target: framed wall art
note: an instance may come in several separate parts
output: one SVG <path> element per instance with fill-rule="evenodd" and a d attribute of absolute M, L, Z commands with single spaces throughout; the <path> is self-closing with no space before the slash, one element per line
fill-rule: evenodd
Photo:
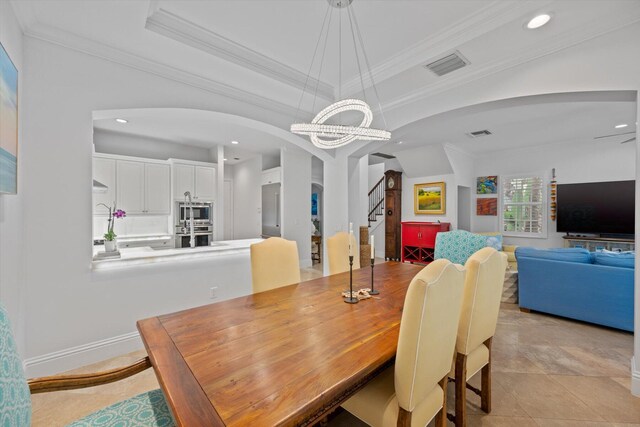
<path fill-rule="evenodd" d="M 497 194 L 498 180 L 498 176 L 484 176 L 482 177 L 477 177 L 477 188 L 476 194 Z"/>
<path fill-rule="evenodd" d="M 481 216 L 497 216 L 497 198 L 476 198 L 476 215 Z"/>
<path fill-rule="evenodd" d="M 435 214 L 440 215 L 445 214 L 446 208 L 446 201 L 445 182 L 431 182 L 433 183 L 415 184 L 414 187 L 414 210 L 415 214 Z"/>
<path fill-rule="evenodd" d="M 17 194 L 18 127 L 18 72 L 1 43 L 0 46 L 0 193 Z"/>

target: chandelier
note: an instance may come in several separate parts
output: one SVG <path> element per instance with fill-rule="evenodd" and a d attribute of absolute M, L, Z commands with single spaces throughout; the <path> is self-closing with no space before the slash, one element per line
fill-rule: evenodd
<path fill-rule="evenodd" d="M 302 102 L 321 41 L 324 37 L 324 45 L 320 61 L 317 82 L 319 82 L 333 13 L 332 7 L 338 10 L 339 26 L 338 47 L 339 69 L 338 98 L 341 98 L 342 80 L 342 17 L 340 9 L 346 9 L 349 20 L 350 27 L 362 91 L 363 100 L 352 98 L 340 100 L 328 106 L 322 110 L 308 123 L 295 123 L 291 125 L 291 132 L 297 134 L 308 136 L 315 146 L 324 149 L 338 148 L 357 140 L 370 141 L 387 141 L 392 137 L 389 131 L 369 127 L 373 120 L 373 113 L 369 105 L 366 101 L 366 93 L 358 48 L 358 44 L 368 71 L 368 75 L 384 122 L 384 117 L 380 103 L 377 89 L 374 82 L 369 62 L 354 11 L 350 6 L 353 0 L 328 0 L 328 6 L 307 78 L 298 106 L 298 113 Z M 349 110 L 362 113 L 363 117 L 360 125 L 351 125 L 326 123 L 329 119 Z M 314 92 L 313 104 L 315 107 L 317 95 L 317 86 Z M 356 33 L 359 42 L 356 44 Z M 327 16 L 329 16 L 329 20 L 327 24 Z"/>

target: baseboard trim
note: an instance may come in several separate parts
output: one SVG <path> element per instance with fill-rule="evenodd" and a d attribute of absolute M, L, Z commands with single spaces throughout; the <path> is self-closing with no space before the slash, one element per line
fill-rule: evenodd
<path fill-rule="evenodd" d="M 632 357 L 631 362 L 631 393 L 635 396 L 640 397 L 640 366 L 637 365 L 635 357 Z"/>
<path fill-rule="evenodd" d="M 51 375 L 66 371 L 98 362 L 134 351 L 142 348 L 143 345 L 138 332 L 136 331 L 130 333 L 54 352 L 31 358 L 25 359 L 23 365 L 28 378 Z"/>

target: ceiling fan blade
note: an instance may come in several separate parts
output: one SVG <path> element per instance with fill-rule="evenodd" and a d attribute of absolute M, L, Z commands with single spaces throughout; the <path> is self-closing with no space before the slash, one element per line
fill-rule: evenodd
<path fill-rule="evenodd" d="M 628 132 L 615 134 L 606 135 L 595 137 L 593 138 L 596 139 L 608 138 L 610 137 L 626 135 L 634 134 L 637 132 L 633 131 Z"/>
<path fill-rule="evenodd" d="M 636 140 L 636 138 L 634 137 L 629 139 L 628 139 L 620 143 L 623 144 Z"/>

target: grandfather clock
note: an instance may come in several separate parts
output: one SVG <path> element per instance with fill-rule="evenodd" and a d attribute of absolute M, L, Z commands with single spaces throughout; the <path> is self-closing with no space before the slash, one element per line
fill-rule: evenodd
<path fill-rule="evenodd" d="M 390 170 L 385 173 L 385 259 L 390 260 L 395 260 L 400 261 L 401 255 L 401 207 L 402 185 L 402 172 Z"/>

